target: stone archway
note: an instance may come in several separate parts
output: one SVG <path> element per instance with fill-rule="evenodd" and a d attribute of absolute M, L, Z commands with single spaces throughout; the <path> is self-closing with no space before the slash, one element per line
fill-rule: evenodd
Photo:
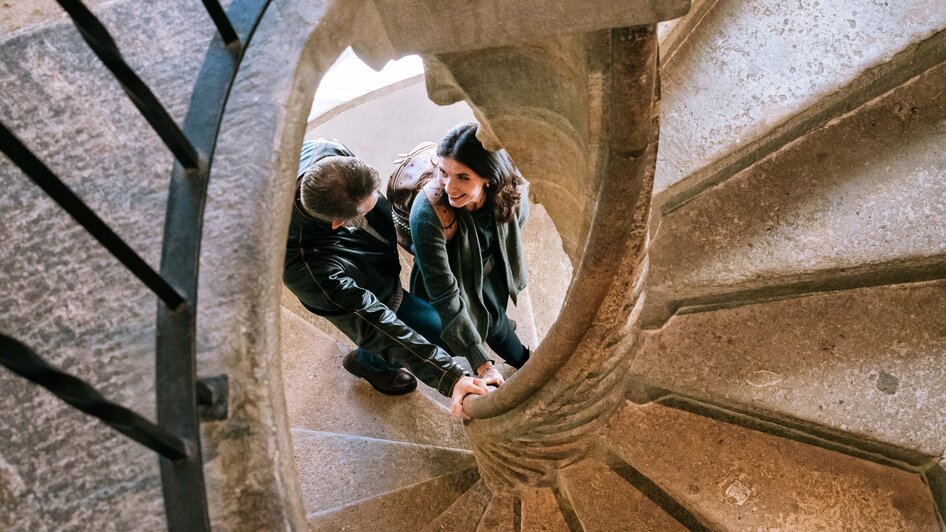
<path fill-rule="evenodd" d="M 531 364 L 487 401 L 470 406 L 474 417 L 487 418 L 470 425 L 475 443 L 491 452 L 479 455 L 481 462 L 499 445 L 510 475 L 494 470 L 491 488 L 511 489 L 531 471 L 546 470 L 582 459 L 590 448 L 584 436 L 624 399 L 621 355 L 634 340 L 634 320 L 628 320 L 639 294 L 624 280 L 639 276 L 656 145 L 656 39 L 652 29 L 604 30 L 571 37 L 543 37 L 528 45 L 489 51 L 427 56 L 436 65 L 427 83 L 436 101 L 460 90 L 487 90 L 495 94 L 468 98 L 477 106 L 481 97 L 505 108 L 495 117 L 488 106 L 475 107 L 491 135 L 486 142 L 508 146 L 544 201 L 562 189 L 583 206 L 579 217 L 567 213 L 575 204 L 551 204 L 550 213 L 560 227 L 579 227 L 566 244 L 578 269 L 570 301 Z M 201 285 L 201 317 L 217 314 L 236 290 L 242 291 L 243 312 L 222 331 L 213 332 L 208 359 L 225 367 L 237 385 L 231 399 L 231 419 L 222 427 L 207 430 L 211 442 L 217 442 L 208 465 L 219 489 L 216 507 L 230 507 L 219 516 L 226 522 L 292 523 L 298 527 L 301 514 L 278 375 L 276 303 L 291 185 L 283 177 L 292 173 L 316 79 L 350 42 L 365 55 L 377 57 L 378 43 L 364 43 L 362 35 L 376 35 L 377 23 L 364 16 L 369 12 L 344 2 L 322 7 L 312 2 L 275 2 L 262 22 L 234 88 L 220 138 L 208 206 Z M 525 89 L 551 82 L 547 101 L 571 107 L 530 116 L 515 115 L 515 101 Z M 534 439 L 539 434 L 567 434 L 550 459 L 534 453 L 518 457 L 517 438 Z M 456 81 L 461 74 L 477 75 L 493 69 L 519 84 L 471 87 L 467 80 Z M 541 135 L 541 156 L 530 156 L 531 135 Z M 538 65 L 532 76 L 513 75 L 524 64 Z M 614 263 L 615 250 L 627 246 L 628 255 Z M 241 423 L 246 429 L 246 438 L 232 438 Z M 248 271 L 223 273 L 236 262 Z M 601 313 L 593 330 L 586 316 Z M 611 215 L 629 204 L 635 207 L 617 217 Z M 563 67 L 554 64 L 564 56 L 572 60 Z M 482 62 L 467 69 L 465 61 Z M 600 194 L 598 211 L 591 207 Z M 508 461 L 522 459 L 522 468 Z M 235 509 L 232 500 L 245 500 Z"/>

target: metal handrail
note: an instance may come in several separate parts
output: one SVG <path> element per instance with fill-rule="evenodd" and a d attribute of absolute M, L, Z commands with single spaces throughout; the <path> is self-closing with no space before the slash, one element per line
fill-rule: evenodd
<path fill-rule="evenodd" d="M 52 366 L 25 345 L 9 336 L 0 334 L 0 364 L 15 373 L 47 389 L 68 404 L 81 411 L 100 419 L 114 429 L 146 447 L 171 460 L 180 460 L 188 455 L 187 445 L 183 440 L 131 410 L 107 400 L 103 395 L 87 383 Z"/>
<path fill-rule="evenodd" d="M 189 304 L 173 310 L 159 304 L 157 311 L 156 395 L 158 423 L 188 440 L 199 442 L 199 425 L 195 405 L 196 314 L 198 291 L 198 273 L 204 208 L 212 163 L 223 112 L 246 45 L 226 44 L 219 34 L 211 42 L 193 91 L 183 130 L 206 160 L 196 171 L 191 171 L 178 162 L 172 171 L 166 212 L 160 274 L 183 292 Z M 169 526 L 173 530 L 193 530 L 192 524 L 201 518 L 208 521 L 199 444 L 194 455 L 182 461 L 161 460 L 162 484 Z M 229 10 L 229 17 L 241 43 L 249 43 L 270 0 L 235 0 Z M 197 509 L 192 491 L 200 493 L 201 507 Z"/>
<path fill-rule="evenodd" d="M 169 190 L 159 275 L 10 131 L 0 123 L 0 150 L 158 296 L 156 370 L 157 424 L 107 399 L 90 384 L 49 364 L 24 344 L 0 333 L 0 365 L 47 389 L 72 406 L 105 422 L 111 427 L 159 454 L 167 524 L 170 531 L 210 531 L 210 527 L 199 432 L 198 401 L 204 406 L 226 392 L 226 376 L 216 377 L 199 383 L 196 377 L 196 313 L 199 255 L 203 217 L 212 160 L 224 110 L 243 55 L 271 0 L 235 0 L 225 13 L 218 0 L 202 0 L 217 29 L 197 79 L 183 128 L 179 128 L 154 94 L 124 60 L 117 46 L 105 27 L 80 0 L 57 0 L 73 21 L 85 41 L 115 77 L 134 104 L 175 156 Z M 216 412 L 226 412 L 218 406 Z"/>

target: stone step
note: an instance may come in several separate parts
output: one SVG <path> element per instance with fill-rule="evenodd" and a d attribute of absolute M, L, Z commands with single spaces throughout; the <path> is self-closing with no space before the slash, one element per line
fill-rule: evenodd
<path fill-rule="evenodd" d="M 887 530 L 938 531 L 939 526 L 930 493 L 918 475 L 798 442 L 770 435 L 657 404 L 642 406 L 628 402 L 601 433 L 608 446 L 624 461 L 655 481 L 672 497 L 699 516 L 710 528 L 725 530 Z"/>
<path fill-rule="evenodd" d="M 289 312 L 316 328 L 329 338 L 344 343 L 350 342 L 348 338 L 329 322 L 326 319 L 316 315 L 304 308 L 296 296 L 283 284 L 281 290 L 280 304 L 283 312 Z"/>
<path fill-rule="evenodd" d="M 560 509 L 554 493 L 550 488 L 523 487 L 520 491 L 521 508 L 520 527 L 520 532 L 570 532 L 570 529 Z"/>
<path fill-rule="evenodd" d="M 475 461 L 471 452 L 428 446 L 300 429 L 292 429 L 293 452 L 300 481 L 306 512 L 311 513 L 336 507 L 375 496 L 450 473 L 475 467 Z"/>
<path fill-rule="evenodd" d="M 345 531 L 360 532 L 368 530 L 382 530 L 386 532 L 415 532 L 438 517 L 442 512 L 448 508 L 465 492 L 477 482 L 479 477 L 475 469 L 469 469 L 448 474 L 368 499 L 354 502 L 344 506 L 308 515 L 310 530 L 316 531 L 337 532 Z"/>
<path fill-rule="evenodd" d="M 478 481 L 433 521 L 423 528 L 423 532 L 474 532 L 492 497 L 491 493 L 482 480 Z"/>
<path fill-rule="evenodd" d="M 841 291 L 715 311 L 674 316 L 662 329 L 644 334 L 643 346 L 631 362 L 632 376 L 653 386 L 687 397 L 740 411 L 746 411 L 835 435 L 843 441 L 854 438 L 857 445 L 881 444 L 885 447 L 873 451 L 918 463 L 942 456 L 946 443 L 946 367 L 942 362 L 946 349 L 946 280 Z"/>
<path fill-rule="evenodd" d="M 584 529 L 590 531 L 612 531 L 625 530 L 662 532 L 679 531 L 687 531 L 685 527 L 609 467 L 593 459 L 587 459 L 562 471 L 560 478 L 561 485 Z"/>
<path fill-rule="evenodd" d="M 870 0 L 852 0 L 841 3 L 806 0 L 796 4 L 775 4 L 761 0 L 736 0 L 716 3 L 662 67 L 661 138 L 654 188 L 657 205 L 685 200 L 686 196 L 721 181 L 748 163 L 756 161 L 808 131 L 889 90 L 946 58 L 946 12 L 938 0 L 909 0 L 879 4 Z"/>
<path fill-rule="evenodd" d="M 461 422 L 450 416 L 446 407 L 423 393 L 417 391 L 401 396 L 388 396 L 378 393 L 365 381 L 349 374 L 341 365 L 342 358 L 354 347 L 351 343 L 337 341 L 284 308 L 281 316 L 283 380 L 290 426 L 311 430 L 369 437 L 450 448 L 469 448 L 469 443 Z M 418 389 L 426 387 L 423 383 L 418 383 Z"/>
<path fill-rule="evenodd" d="M 941 88 L 946 85 L 946 62 L 751 167 L 662 218 L 651 245 L 645 328 L 660 327 L 672 314 L 805 293 L 944 278 L 946 272 L 946 181 L 941 174 L 946 165 L 946 101 Z"/>
<path fill-rule="evenodd" d="M 518 532 L 518 518 L 517 511 L 518 501 L 514 496 L 502 494 L 504 495 L 493 495 L 475 530 L 477 532 Z"/>
<path fill-rule="evenodd" d="M 542 341 L 558 317 L 573 275 L 573 267 L 564 250 L 561 236 L 543 204 L 530 204 L 530 214 L 527 222 L 522 229 L 522 251 L 528 272 L 528 288 L 531 311 L 526 314 L 534 325 L 536 343 L 529 346 L 534 348 Z M 532 338 L 519 334 L 525 345 Z"/>

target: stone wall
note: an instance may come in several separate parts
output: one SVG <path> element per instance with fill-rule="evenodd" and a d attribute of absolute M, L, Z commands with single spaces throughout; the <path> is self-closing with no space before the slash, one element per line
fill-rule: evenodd
<path fill-rule="evenodd" d="M 110 398 L 153 418 L 154 406 L 154 347 L 156 298 L 8 160 L 1 159 L 0 180 L 4 193 L 0 199 L 0 286 L 0 331 L 25 343 L 50 362 L 92 383 Z M 69 22 L 60 16 L 0 42 L 0 118 L 148 263 L 158 265 L 171 156 Z M 10 530 L 40 530 L 55 524 L 56 530 L 162 528 L 164 519 L 156 455 L 54 398 L 51 394 L 4 370 L 0 372 L 0 407 L 5 412 L 0 428 L 3 469 L 0 484 L 0 527 Z M 181 121 L 212 29 L 195 12 L 202 8 L 198 1 L 171 6 L 157 2 L 119 2 L 96 10 L 121 46 L 127 60 L 153 88 L 175 119 Z M 32 4 L 36 10 L 45 11 L 45 4 Z"/>

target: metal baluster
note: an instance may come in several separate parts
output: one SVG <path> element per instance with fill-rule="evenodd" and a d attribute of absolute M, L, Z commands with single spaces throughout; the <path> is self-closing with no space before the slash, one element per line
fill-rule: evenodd
<path fill-rule="evenodd" d="M 179 308 L 184 302 L 182 295 L 150 266 L 133 250 L 99 217 L 15 136 L 4 124 L 0 123 L 0 150 L 4 153 L 35 183 L 41 188 L 139 279 L 146 285 L 171 309 Z"/>
<path fill-rule="evenodd" d="M 240 40 L 228 17 L 220 4 L 218 0 L 202 0 L 205 7 L 216 26 L 226 46 L 229 47 L 236 43 L 240 43 Z M 242 45 L 237 49 L 237 53 L 242 53 Z"/>
<path fill-rule="evenodd" d="M 107 400 L 101 393 L 84 381 L 53 367 L 22 343 L 8 336 L 0 334 L 0 364 L 15 373 L 45 388 L 65 402 L 81 411 L 97 418 L 119 432 L 170 460 L 180 460 L 188 457 L 188 450 L 185 441 L 129 409 Z"/>
<path fill-rule="evenodd" d="M 57 0 L 61 7 L 69 14 L 81 35 L 93 51 L 116 78 L 131 100 L 181 164 L 189 170 L 197 169 L 200 164 L 199 154 L 150 89 L 131 68 L 123 58 L 116 44 L 104 26 L 80 0 Z"/>

